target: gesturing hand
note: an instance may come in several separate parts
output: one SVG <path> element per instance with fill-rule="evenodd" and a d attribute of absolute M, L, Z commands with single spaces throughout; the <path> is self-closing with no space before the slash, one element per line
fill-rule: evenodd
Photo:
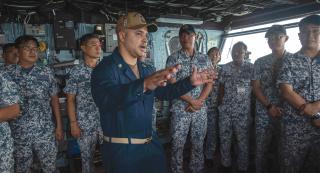
<path fill-rule="evenodd" d="M 175 74 L 181 67 L 181 65 L 177 64 L 179 65 L 177 65 L 170 67 L 164 69 L 156 72 L 152 74 L 144 79 L 144 91 L 149 90 L 153 90 L 160 86 L 166 86 L 167 82 L 167 80 L 171 79 L 173 74 Z"/>
<path fill-rule="evenodd" d="M 198 86 L 207 83 L 213 83 L 214 80 L 217 79 L 217 75 L 215 71 L 212 69 L 207 69 L 202 71 L 198 71 L 196 66 L 193 66 L 193 71 L 191 76 L 190 77 L 190 81 L 193 86 Z"/>

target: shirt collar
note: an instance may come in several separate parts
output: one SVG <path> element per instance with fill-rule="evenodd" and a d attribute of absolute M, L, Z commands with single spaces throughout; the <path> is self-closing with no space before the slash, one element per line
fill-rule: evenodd
<path fill-rule="evenodd" d="M 180 54 L 184 55 L 186 57 L 191 57 L 187 55 L 186 51 L 185 51 L 182 49 L 180 49 Z M 196 55 L 200 53 L 195 49 L 194 50 L 194 54 L 191 58 L 198 56 Z"/>
<path fill-rule="evenodd" d="M 31 67 L 26 69 L 21 66 L 22 65 L 17 64 L 16 67 L 16 69 L 20 72 L 26 71 L 28 73 L 26 74 L 30 74 L 34 71 L 37 70 L 38 66 L 35 64 Z"/>
<path fill-rule="evenodd" d="M 118 68 L 127 69 L 131 68 L 129 66 L 124 60 L 119 51 L 118 47 L 116 48 L 115 48 L 113 52 L 111 57 L 112 57 L 114 61 Z M 137 60 L 137 63 L 138 67 L 142 65 L 141 64 L 140 60 Z"/>

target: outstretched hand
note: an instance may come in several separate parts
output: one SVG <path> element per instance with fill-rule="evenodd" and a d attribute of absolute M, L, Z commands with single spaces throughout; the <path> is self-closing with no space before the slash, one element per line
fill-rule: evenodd
<path fill-rule="evenodd" d="M 193 71 L 191 76 L 190 77 L 190 81 L 193 86 L 198 86 L 207 83 L 213 83 L 216 78 L 217 80 L 217 74 L 214 69 L 206 69 L 202 71 L 198 71 L 196 66 L 193 66 Z"/>
<path fill-rule="evenodd" d="M 167 85 L 167 81 L 171 79 L 173 75 L 174 74 L 178 72 L 178 71 L 181 67 L 181 65 L 177 64 L 179 65 L 177 65 L 170 67 L 164 69 L 156 72 L 152 74 L 144 79 L 144 91 L 151 90 L 153 90 L 157 88 L 158 87 L 162 87 Z"/>

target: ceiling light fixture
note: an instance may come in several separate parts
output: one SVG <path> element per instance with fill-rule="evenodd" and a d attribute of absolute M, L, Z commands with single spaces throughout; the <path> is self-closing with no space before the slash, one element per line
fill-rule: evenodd
<path fill-rule="evenodd" d="M 155 20 L 156 22 L 161 23 L 165 23 L 182 24 L 188 24 L 199 25 L 203 24 L 203 20 L 199 18 L 191 17 L 193 16 L 179 15 L 160 15 L 160 17 Z"/>

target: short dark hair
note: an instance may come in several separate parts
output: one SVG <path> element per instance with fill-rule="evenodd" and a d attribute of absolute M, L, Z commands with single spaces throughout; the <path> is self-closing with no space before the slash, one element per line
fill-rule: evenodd
<path fill-rule="evenodd" d="M 273 35 L 278 34 L 282 34 L 287 35 L 285 27 L 281 25 L 272 25 L 267 31 L 265 35 L 265 38 L 267 38 Z"/>
<path fill-rule="evenodd" d="M 299 22 L 298 27 L 299 25 L 299 30 L 301 31 L 304 26 L 310 24 L 319 25 L 320 27 L 320 15 L 311 15 L 309 16 L 308 16 L 304 18 Z"/>
<path fill-rule="evenodd" d="M 215 47 L 213 47 L 209 49 L 207 53 L 207 55 L 208 55 L 215 50 L 219 51 L 219 48 Z"/>
<path fill-rule="evenodd" d="M 235 43 L 232 48 L 232 52 L 234 48 L 234 47 L 243 46 L 241 47 L 245 48 L 245 50 L 247 50 L 247 46 L 244 42 L 240 41 L 236 43 Z"/>
<path fill-rule="evenodd" d="M 3 48 L 3 53 L 6 53 L 10 48 L 15 47 L 16 47 L 16 44 L 14 43 L 8 43 L 4 45 L 3 44 L 2 50 Z"/>
<path fill-rule="evenodd" d="M 38 47 L 39 45 L 39 44 L 38 40 L 34 37 L 30 35 L 23 35 L 19 37 L 15 40 L 15 42 L 16 48 L 20 48 L 21 45 L 26 43 L 30 41 L 31 41 L 35 42 Z"/>
<path fill-rule="evenodd" d="M 95 38 L 99 39 L 100 38 L 99 35 L 92 33 L 87 34 L 83 35 L 80 39 L 80 46 L 85 45 L 87 41 L 93 38 Z"/>

